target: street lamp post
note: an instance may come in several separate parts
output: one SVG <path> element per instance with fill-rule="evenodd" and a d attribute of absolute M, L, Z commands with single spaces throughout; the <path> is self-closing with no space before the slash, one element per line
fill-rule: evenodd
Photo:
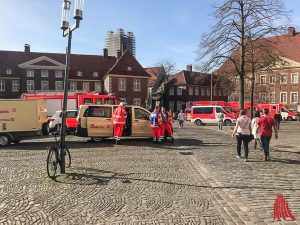
<path fill-rule="evenodd" d="M 66 117 L 68 90 L 68 85 L 70 66 L 71 45 L 72 37 L 72 33 L 75 29 L 79 28 L 80 22 L 80 20 L 82 20 L 84 0 L 75 0 L 74 15 L 73 19 L 74 18 L 76 22 L 71 27 L 69 24 L 69 18 L 71 3 L 69 0 L 63 0 L 62 11 L 61 29 L 63 30 L 63 37 L 69 36 L 68 37 L 68 45 L 66 51 L 66 63 L 65 67 L 64 88 L 63 104 L 62 111 L 61 136 L 60 137 L 60 152 L 61 160 L 60 169 L 62 174 L 65 173 L 65 158 L 66 150 L 65 152 L 66 146 L 65 138 L 66 136 Z"/>

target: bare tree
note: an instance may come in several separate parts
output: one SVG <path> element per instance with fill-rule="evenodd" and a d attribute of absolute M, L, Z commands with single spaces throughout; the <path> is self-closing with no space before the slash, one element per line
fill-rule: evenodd
<path fill-rule="evenodd" d="M 266 37 L 282 33 L 286 26 L 282 23 L 286 21 L 288 13 L 285 9 L 281 0 L 226 0 L 224 3 L 216 7 L 214 14 L 216 21 L 209 33 L 203 35 L 199 44 L 198 59 L 200 62 L 202 70 L 206 71 L 210 71 L 221 66 L 219 72 L 227 75 L 236 76 L 239 78 L 239 101 L 241 110 L 244 107 L 245 79 L 247 71 L 251 71 L 251 57 L 249 58 L 249 54 L 258 55 L 250 49 L 256 41 Z M 258 67 L 256 63 L 254 69 L 261 67 L 261 61 Z M 259 50 L 263 51 L 263 47 Z"/>

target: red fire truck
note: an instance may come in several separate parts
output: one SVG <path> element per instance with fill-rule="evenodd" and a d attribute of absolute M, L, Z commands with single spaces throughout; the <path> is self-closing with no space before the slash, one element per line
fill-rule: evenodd
<path fill-rule="evenodd" d="M 298 112 L 294 112 L 289 110 L 287 106 L 284 104 L 278 104 L 267 103 L 263 104 L 258 104 L 261 109 L 267 108 L 268 110 L 269 108 L 269 114 L 270 112 L 271 116 L 274 116 L 276 112 L 280 112 L 281 115 L 284 120 L 290 120 L 288 121 L 297 120 L 298 118 Z"/>
<path fill-rule="evenodd" d="M 80 105 L 89 104 L 118 104 L 118 100 L 116 96 L 112 94 L 87 93 L 69 93 L 68 98 L 67 108 L 68 110 L 72 110 L 79 109 Z M 56 112 L 62 110 L 63 100 L 63 95 L 62 93 L 56 94 L 58 93 L 39 93 L 35 94 L 23 94 L 22 97 L 24 99 L 45 99 L 46 101 L 47 115 L 48 117 L 52 117 Z"/>

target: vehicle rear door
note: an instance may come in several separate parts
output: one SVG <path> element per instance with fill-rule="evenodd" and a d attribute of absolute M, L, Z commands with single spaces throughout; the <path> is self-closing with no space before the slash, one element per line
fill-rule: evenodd
<path fill-rule="evenodd" d="M 150 112 L 140 107 L 132 107 L 133 109 L 132 136 L 137 137 L 152 137 L 152 131 L 150 122 L 149 118 Z"/>
<path fill-rule="evenodd" d="M 113 131 L 112 110 L 112 106 L 89 106 L 88 111 L 87 123 L 88 135 L 90 137 L 109 137 L 113 136 Z"/>
<path fill-rule="evenodd" d="M 68 128 L 76 128 L 77 124 L 76 120 L 78 112 L 76 111 L 67 111 L 66 120 L 66 124 Z"/>

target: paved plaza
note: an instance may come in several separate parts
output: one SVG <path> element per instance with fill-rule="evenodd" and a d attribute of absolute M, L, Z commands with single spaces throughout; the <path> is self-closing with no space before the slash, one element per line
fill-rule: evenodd
<path fill-rule="evenodd" d="M 52 180 L 47 177 L 46 168 L 47 147 L 51 144 L 53 138 L 28 141 L 0 150 L 0 224 L 111 224 L 126 225 L 202 224 L 299 224 L 300 217 L 300 122 L 287 122 L 282 125 L 278 140 L 271 140 L 271 161 L 265 162 L 261 150 L 250 147 L 249 163 L 236 158 L 235 141 L 229 134 L 230 128 L 225 127 L 223 131 L 219 131 L 213 126 L 198 127 L 190 123 L 183 129 L 175 129 L 176 142 L 154 145 L 148 140 L 125 140 L 122 145 L 116 145 L 110 140 L 100 143 L 90 143 L 83 139 L 70 136 L 68 142 L 72 157 L 72 166 L 65 175 Z M 273 221 L 273 205 L 278 194 L 282 193 L 297 221 Z"/>

